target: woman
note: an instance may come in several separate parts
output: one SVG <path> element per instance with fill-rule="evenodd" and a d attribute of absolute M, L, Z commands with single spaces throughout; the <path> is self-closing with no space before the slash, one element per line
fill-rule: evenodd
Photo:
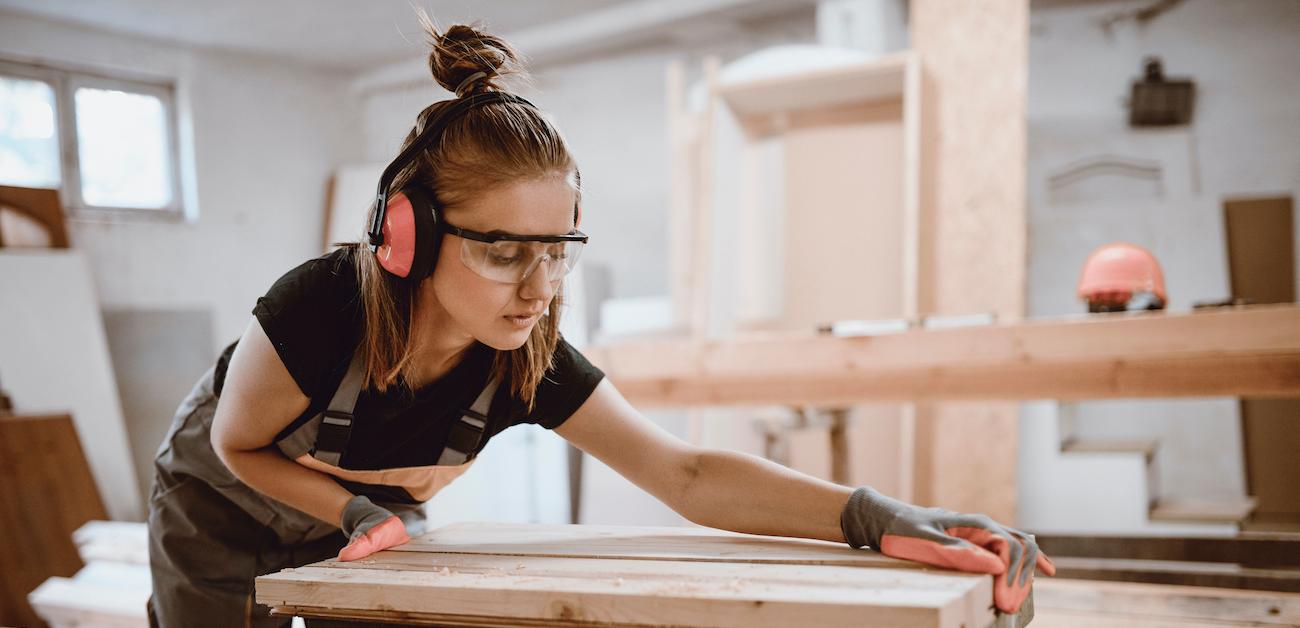
<path fill-rule="evenodd" d="M 406 541 L 421 528 L 421 505 L 468 468 L 491 436 L 516 423 L 539 423 L 595 456 L 696 524 L 742 532 L 823 539 L 957 569 L 996 574 L 995 602 L 1009 612 L 1025 599 L 1035 564 L 1052 573 L 1031 537 L 982 517 L 911 506 L 862 487 L 857 490 L 818 480 L 750 455 L 691 447 L 637 414 L 604 375 L 558 335 L 561 279 L 576 262 L 587 237 L 579 232 L 581 190 L 577 168 L 560 134 L 536 108 L 500 89 L 500 77 L 516 71 L 514 53 L 502 40 L 461 25 L 442 32 L 428 25 L 433 42 L 429 63 L 436 81 L 458 97 L 426 107 L 382 181 L 371 219 L 370 245 L 347 245 L 289 271 L 255 304 L 253 321 L 183 402 L 158 453 L 150 502 L 151 624 L 166 626 L 283 625 L 252 601 L 255 576 L 328 558 L 355 560 Z"/>

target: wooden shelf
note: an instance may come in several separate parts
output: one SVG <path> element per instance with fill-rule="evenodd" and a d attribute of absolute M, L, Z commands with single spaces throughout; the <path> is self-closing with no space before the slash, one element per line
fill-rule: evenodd
<path fill-rule="evenodd" d="M 1248 518 L 1256 506 L 1256 500 L 1249 497 L 1211 499 L 1189 498 L 1162 498 L 1156 502 L 1150 513 L 1151 521 L 1213 523 L 1239 523 Z"/>
<path fill-rule="evenodd" d="M 794 333 L 771 334 L 727 341 L 655 341 L 590 347 L 584 351 L 637 407 L 657 407 L 789 404 L 840 404 L 871 401 L 1060 399 L 1229 396 L 1300 397 L 1300 306 L 1287 304 L 1180 313 L 1107 314 L 945 330 L 916 330 L 886 336 L 843 338 Z"/>
<path fill-rule="evenodd" d="M 900 52 L 874 60 L 805 72 L 790 76 L 769 77 L 747 81 L 726 83 L 718 87 L 718 93 L 737 115 L 743 117 L 802 110 L 828 108 L 865 102 L 903 98 L 907 69 L 914 56 L 911 52 Z"/>
<path fill-rule="evenodd" d="M 1142 454 L 1146 461 L 1150 462 L 1154 456 L 1159 446 L 1159 441 L 1155 439 L 1111 440 L 1075 439 L 1069 440 L 1062 444 L 1062 452 L 1073 453 Z"/>

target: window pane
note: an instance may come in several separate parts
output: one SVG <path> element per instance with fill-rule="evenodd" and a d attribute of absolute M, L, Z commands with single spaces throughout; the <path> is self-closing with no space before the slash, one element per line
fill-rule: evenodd
<path fill-rule="evenodd" d="M 59 143 L 57 133 L 54 92 L 50 85 L 41 81 L 0 76 L 0 183 L 28 187 L 59 187 L 60 181 Z"/>
<path fill-rule="evenodd" d="M 171 177 L 167 133 L 167 112 L 161 100 L 153 96 L 107 89 L 78 88 L 74 94 L 78 148 L 83 199 L 88 205 L 108 207 L 161 208 L 171 203 Z"/>

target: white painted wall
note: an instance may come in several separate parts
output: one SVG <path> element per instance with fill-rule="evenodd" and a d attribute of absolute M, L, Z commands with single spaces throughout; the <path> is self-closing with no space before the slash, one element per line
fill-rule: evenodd
<path fill-rule="evenodd" d="M 1189 309 L 1193 302 L 1229 297 L 1222 220 L 1222 200 L 1234 195 L 1300 195 L 1300 77 L 1300 3 L 1289 0 L 1242 2 L 1190 0 L 1141 27 L 1128 20 L 1105 30 L 1100 25 L 1102 17 L 1144 6 L 1144 2 L 1073 3 L 1035 8 L 1031 11 L 1030 73 L 1028 89 L 1030 241 L 1028 313 L 1034 317 L 1083 312 L 1073 293 L 1086 255 L 1097 246 L 1116 240 L 1129 240 L 1150 248 L 1163 265 L 1172 309 Z M 1076 436 L 1099 438 L 1160 438 L 1160 492 L 1165 495 L 1226 496 L 1244 493 L 1240 432 L 1235 404 L 1226 399 L 1086 402 L 1077 406 Z M 1190 76 L 1198 86 L 1193 124 L 1183 128 L 1137 131 L 1128 128 L 1123 103 L 1146 55 L 1160 55 L 1168 77 Z M 1160 185 L 1136 185 L 1113 176 L 1053 194 L 1045 181 L 1072 161 L 1102 153 L 1152 161 L 1162 170 Z M 1021 515 L 1034 512 L 1032 483 L 1045 477 L 1034 456 L 1022 457 Z M 1028 431 L 1021 436 L 1026 448 L 1036 441 Z"/>
<path fill-rule="evenodd" d="M 1111 235 L 1146 238 L 1163 265 L 1170 288 L 1171 308 L 1187 309 L 1193 301 L 1226 297 L 1226 254 L 1221 243 L 1222 198 L 1235 195 L 1300 194 L 1300 73 L 1294 70 L 1300 59 L 1300 5 L 1292 0 L 1260 0 L 1245 3 L 1189 0 L 1141 28 L 1128 21 L 1114 26 L 1108 33 L 1098 25 L 1102 16 L 1144 5 L 1140 2 L 1085 3 L 1034 9 L 1031 15 L 1029 102 L 1029 191 L 1032 236 L 1053 238 L 1070 231 L 1083 247 L 1104 244 Z M 1166 170 L 1164 195 L 1152 200 L 1137 194 L 1094 194 L 1054 207 L 1043 180 L 1073 159 L 1104 151 L 1158 162 Z M 1194 124 L 1174 130 L 1129 130 L 1123 103 L 1146 55 L 1162 56 L 1167 77 L 1190 76 L 1197 84 Z M 1051 315 L 1081 311 L 1072 293 L 1084 257 L 1057 249 L 1031 252 L 1030 314 Z M 1194 266 L 1207 256 L 1214 269 Z M 1189 239 L 1205 246 L 1179 246 Z"/>
<path fill-rule="evenodd" d="M 266 58 L 182 47 L 10 13 L 0 13 L 0 58 L 130 73 L 175 81 L 183 155 L 190 162 L 186 196 L 192 212 L 197 206 L 197 219 L 190 222 L 73 220 L 70 226 L 73 245 L 89 258 L 101 304 L 121 308 L 211 308 L 214 314 L 214 352 L 241 334 L 256 300 L 281 273 L 319 253 L 327 178 L 334 167 L 358 160 L 362 154 L 358 106 L 346 86 L 349 77 Z"/>

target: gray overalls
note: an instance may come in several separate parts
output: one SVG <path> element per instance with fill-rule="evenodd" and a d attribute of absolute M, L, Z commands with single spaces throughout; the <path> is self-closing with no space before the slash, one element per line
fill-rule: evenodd
<path fill-rule="evenodd" d="M 269 608 L 254 604 L 254 577 L 333 558 L 348 541 L 336 524 L 325 522 L 261 494 L 235 477 L 217 456 L 210 443 L 210 431 L 218 400 L 213 390 L 215 366 L 203 375 L 178 409 L 156 456 L 148 519 L 149 553 L 153 592 L 149 605 L 150 626 L 232 628 L 242 626 L 288 626 L 290 619 L 269 617 Z M 410 492 L 423 502 L 468 469 L 478 451 L 493 396 L 500 382 L 491 380 L 469 409 L 463 410 L 436 467 L 353 472 L 336 467 L 346 442 L 353 408 L 361 388 L 361 354 L 354 357 L 328 408 L 276 443 L 283 453 L 301 464 L 355 482 L 375 484 L 396 483 L 421 472 L 417 490 Z M 419 505 L 380 503 L 403 519 L 412 537 L 422 531 L 425 514 Z"/>

